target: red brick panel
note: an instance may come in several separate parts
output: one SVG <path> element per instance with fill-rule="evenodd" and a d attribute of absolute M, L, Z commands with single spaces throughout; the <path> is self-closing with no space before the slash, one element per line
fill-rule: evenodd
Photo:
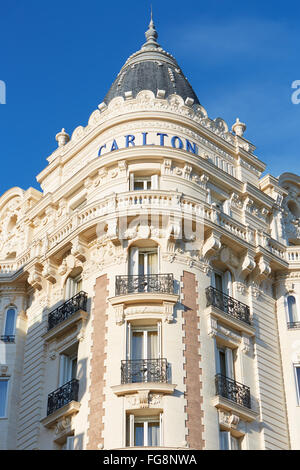
<path fill-rule="evenodd" d="M 88 422 L 88 441 L 87 450 L 98 450 L 98 445 L 104 443 L 102 438 L 104 409 L 103 407 L 104 399 L 104 391 L 105 383 L 104 376 L 106 369 L 104 362 L 106 358 L 105 348 L 106 344 L 106 329 L 105 325 L 107 317 L 107 299 L 109 294 L 107 289 L 108 285 L 108 280 L 106 274 L 96 279 L 93 314 L 91 359 L 90 388 L 89 415 Z"/>
<path fill-rule="evenodd" d="M 184 369 L 186 372 L 186 376 L 184 380 L 186 387 L 185 397 L 187 402 L 185 411 L 187 414 L 186 426 L 188 431 L 187 440 L 190 448 L 200 450 L 204 448 L 203 432 L 204 428 L 203 423 L 203 412 L 201 408 L 203 400 L 202 395 L 202 369 L 198 366 L 201 359 L 199 352 L 200 344 L 199 339 L 200 331 L 198 326 L 199 320 L 197 313 L 198 308 L 197 301 L 197 284 L 195 274 L 185 271 L 181 279 L 183 287 L 182 288 L 184 310 L 183 314 L 184 322 L 183 328 L 185 335 L 183 341 L 185 345 L 184 355 L 185 359 Z"/>

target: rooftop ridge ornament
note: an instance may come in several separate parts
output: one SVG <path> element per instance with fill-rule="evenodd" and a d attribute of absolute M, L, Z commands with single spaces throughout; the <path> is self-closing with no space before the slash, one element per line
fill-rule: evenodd
<path fill-rule="evenodd" d="M 158 34 L 155 28 L 154 21 L 153 23 L 152 5 L 151 7 L 151 17 L 148 29 L 145 33 L 146 39 L 147 39 L 146 43 L 143 44 L 142 49 L 152 48 L 153 47 L 157 48 L 161 46 L 157 43 Z"/>

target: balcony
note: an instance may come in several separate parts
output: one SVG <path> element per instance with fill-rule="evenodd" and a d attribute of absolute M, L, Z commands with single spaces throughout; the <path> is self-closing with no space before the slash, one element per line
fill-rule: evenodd
<path fill-rule="evenodd" d="M 86 311 L 87 301 L 87 295 L 85 292 L 81 291 L 70 299 L 65 302 L 60 306 L 58 307 L 48 315 L 48 330 L 53 328 L 70 317 L 79 310 Z"/>
<path fill-rule="evenodd" d="M 116 276 L 115 285 L 115 296 L 108 299 L 115 312 L 116 323 L 120 325 L 127 319 L 138 319 L 144 317 L 143 309 L 137 314 L 128 313 L 128 308 L 135 306 L 148 304 L 149 306 L 154 304 L 158 307 L 160 306 L 162 310 L 157 309 L 150 314 L 152 319 L 163 320 L 169 322 L 173 321 L 174 306 L 178 300 L 179 295 L 175 293 L 173 274 L 153 274 L 149 275 L 120 275 Z"/>
<path fill-rule="evenodd" d="M 72 401 L 78 401 L 79 380 L 75 379 L 71 380 L 53 392 L 48 395 L 47 416 L 51 414 L 57 410 L 68 404 Z"/>
<path fill-rule="evenodd" d="M 220 374 L 217 374 L 215 378 L 216 390 L 216 395 L 218 395 L 236 403 L 237 404 L 251 409 L 250 388 L 231 379 Z"/>
<path fill-rule="evenodd" d="M 74 327 L 81 329 L 83 334 L 84 329 L 80 323 L 85 324 L 88 315 L 86 309 L 87 311 L 87 293 L 82 291 L 77 294 L 49 313 L 48 318 L 48 328 L 46 333 L 42 335 L 45 341 L 49 341 L 56 337 L 64 334 L 70 331 Z"/>
<path fill-rule="evenodd" d="M 6 343 L 14 343 L 15 341 L 15 335 L 3 335 L 0 337 L 1 341 L 2 341 Z"/>
<path fill-rule="evenodd" d="M 166 359 L 142 359 L 140 360 L 125 360 L 121 361 L 121 384 L 136 383 L 152 382 L 161 383 L 167 383 L 167 367 L 168 367 Z"/>
<path fill-rule="evenodd" d="M 77 379 L 73 379 L 54 391 L 48 395 L 47 412 L 47 417 L 41 420 L 43 425 L 48 428 L 52 428 L 56 426 L 60 422 L 65 421 L 68 416 L 68 426 L 63 430 L 62 434 L 67 431 L 72 424 L 72 419 L 74 415 L 78 413 L 80 405 L 78 401 L 79 382 Z M 62 436 L 58 435 L 56 441 L 59 442 L 60 437 Z"/>
<path fill-rule="evenodd" d="M 176 385 L 168 383 L 168 364 L 166 359 L 159 358 L 157 359 L 123 360 L 121 362 L 121 385 L 112 387 L 112 389 L 117 396 L 120 396 L 133 393 L 144 394 L 148 395 L 150 391 L 165 394 L 173 394 Z"/>
<path fill-rule="evenodd" d="M 206 290 L 207 307 L 214 307 L 220 310 L 224 313 L 229 317 L 235 320 L 243 322 L 250 326 L 252 325 L 250 318 L 250 307 L 220 291 L 213 287 L 207 287 Z"/>
<path fill-rule="evenodd" d="M 216 396 L 212 398 L 212 403 L 218 410 L 228 412 L 237 416 L 242 420 L 247 422 L 251 422 L 257 419 L 259 413 L 251 408 L 251 403 L 250 388 L 246 386 L 220 374 L 215 375 Z"/>
<path fill-rule="evenodd" d="M 116 276 L 115 292 L 117 296 L 130 294 L 143 293 L 168 294 L 174 294 L 174 285 L 173 274 L 153 274 L 149 275 L 136 275 L 120 276 Z"/>

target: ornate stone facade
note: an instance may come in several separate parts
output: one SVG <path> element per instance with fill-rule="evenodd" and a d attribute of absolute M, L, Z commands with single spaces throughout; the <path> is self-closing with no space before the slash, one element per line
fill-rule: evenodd
<path fill-rule="evenodd" d="M 0 378 L 3 389 L 9 383 L 5 400 L 0 406 L 0 445 L 4 449 L 111 449 L 137 445 L 136 428 L 143 426 L 145 446 L 151 445 L 145 431 L 151 425 L 155 430 L 155 444 L 163 448 L 220 449 L 229 435 L 240 449 L 299 449 L 300 345 L 300 181 L 297 175 L 285 173 L 278 179 L 268 175 L 262 178 L 265 165 L 254 155 L 255 147 L 244 138 L 245 124 L 237 120 L 232 129 L 221 119 L 210 119 L 205 109 L 192 97 L 170 92 L 170 83 L 181 89 L 183 76 L 174 59 L 157 45 L 152 24 L 145 46 L 130 58 L 118 79 L 121 88 L 126 83 L 129 67 L 159 58 L 168 68 L 165 90 L 128 90 L 101 103 L 91 115 L 86 126 L 78 126 L 69 137 L 64 128 L 56 137 L 59 146 L 48 158 L 48 166 L 37 176 L 42 190 L 13 188 L 0 197 Z"/>

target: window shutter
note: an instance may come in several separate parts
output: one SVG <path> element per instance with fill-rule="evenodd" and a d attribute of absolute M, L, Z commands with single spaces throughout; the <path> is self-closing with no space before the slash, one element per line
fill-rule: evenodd
<path fill-rule="evenodd" d="M 162 326 L 161 322 L 158 322 L 157 327 L 158 325 L 158 357 L 161 358 L 162 356 L 162 336 L 161 332 L 162 330 Z"/>
<path fill-rule="evenodd" d="M 139 251 L 138 247 L 133 247 L 130 249 L 129 264 L 129 275 L 138 275 L 139 273 Z"/>
<path fill-rule="evenodd" d="M 155 190 L 158 189 L 158 175 L 156 174 L 151 176 L 151 190 Z"/>
<path fill-rule="evenodd" d="M 126 350 L 127 356 L 127 360 L 130 360 L 131 358 L 131 340 L 132 336 L 131 329 L 131 324 L 129 323 L 127 323 L 127 336 L 126 340 L 127 346 L 127 352 Z"/>
<path fill-rule="evenodd" d="M 164 445 L 163 434 L 164 434 L 163 429 L 163 413 L 160 413 L 159 417 L 160 419 L 159 437 L 159 446 L 163 446 Z"/>
<path fill-rule="evenodd" d="M 229 439 L 230 437 L 230 433 L 226 431 L 220 431 L 220 449 L 223 450 L 229 450 L 230 448 L 230 443 Z"/>
<path fill-rule="evenodd" d="M 134 445 L 134 415 L 132 414 L 131 413 L 129 418 L 130 422 L 130 436 L 129 443 L 130 447 L 133 447 Z"/>
<path fill-rule="evenodd" d="M 134 189 L 134 173 L 130 173 L 129 189 L 131 191 L 135 190 Z"/>
<path fill-rule="evenodd" d="M 226 271 L 224 274 L 224 281 L 225 293 L 230 296 L 232 296 L 232 278 L 231 273 L 230 271 Z"/>
<path fill-rule="evenodd" d="M 69 436 L 68 438 L 67 436 L 66 449 L 67 450 L 74 450 L 74 443 L 75 437 L 73 436 Z"/>
<path fill-rule="evenodd" d="M 59 387 L 60 387 L 65 384 L 67 380 L 66 381 L 68 366 L 68 357 L 63 354 L 61 354 L 60 356 L 60 360 L 59 379 Z"/>
<path fill-rule="evenodd" d="M 234 374 L 233 357 L 233 353 L 231 349 L 230 348 L 226 348 L 225 352 L 226 360 L 226 376 L 231 379 L 234 379 Z"/>
<path fill-rule="evenodd" d="M 230 200 L 225 200 L 227 201 L 224 201 L 223 205 L 223 209 L 224 213 L 230 216 L 231 216 L 231 207 Z"/>

